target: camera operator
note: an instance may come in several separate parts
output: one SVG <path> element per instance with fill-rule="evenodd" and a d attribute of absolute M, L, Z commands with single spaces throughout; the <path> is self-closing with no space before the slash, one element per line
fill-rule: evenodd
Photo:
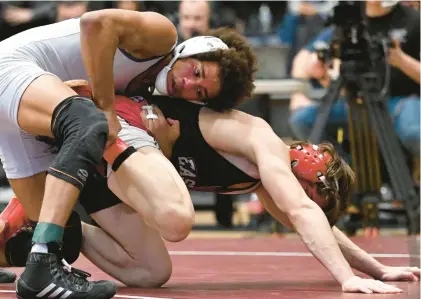
<path fill-rule="evenodd" d="M 370 35 L 381 34 L 392 37 L 394 46 L 389 49 L 388 60 L 391 67 L 391 74 L 389 87 L 388 110 L 393 120 L 396 132 L 405 148 L 414 156 L 419 157 L 420 153 L 420 35 L 420 16 L 418 11 L 410 7 L 399 4 L 391 5 L 386 1 L 366 1 L 367 26 Z M 333 69 L 329 70 L 327 66 L 317 58 L 314 46 L 317 42 L 329 42 L 333 34 L 333 28 L 329 27 L 323 31 L 305 48 L 300 51 L 294 59 L 292 73 L 293 78 L 308 79 L 316 79 L 323 87 L 328 87 L 331 79 L 339 74 L 340 60 L 333 59 Z M 291 128 L 298 139 L 307 139 L 316 120 L 319 104 L 313 102 L 301 93 L 292 94 L 290 107 L 291 111 L 290 122 Z M 339 99 L 332 108 L 327 125 L 340 125 L 346 128 L 347 122 L 347 105 L 344 99 Z"/>

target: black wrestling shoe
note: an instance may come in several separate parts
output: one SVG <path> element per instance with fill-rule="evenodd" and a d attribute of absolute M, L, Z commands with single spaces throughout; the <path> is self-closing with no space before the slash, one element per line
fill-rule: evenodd
<path fill-rule="evenodd" d="M 10 271 L 4 269 L 0 269 L 0 283 L 13 283 L 16 279 L 16 274 Z"/>
<path fill-rule="evenodd" d="M 59 251 L 54 252 L 50 250 L 51 244 L 49 244 L 49 253 L 39 253 L 31 252 L 28 256 L 26 267 L 24 271 L 18 280 L 16 286 L 16 293 L 18 298 L 23 299 L 57 298 L 64 299 L 111 299 L 116 293 L 116 284 L 110 281 L 98 281 L 92 282 L 87 280 L 90 274 L 80 270 L 70 267 L 65 261 L 60 259 Z M 57 244 L 52 247 L 58 247 Z"/>

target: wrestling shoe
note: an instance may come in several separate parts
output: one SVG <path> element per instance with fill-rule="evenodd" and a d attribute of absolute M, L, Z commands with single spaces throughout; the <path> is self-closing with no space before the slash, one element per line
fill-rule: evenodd
<path fill-rule="evenodd" d="M 49 243 L 48 246 L 49 253 L 42 253 L 32 252 L 29 254 L 25 269 L 16 284 L 16 294 L 19 299 L 59 298 L 64 299 L 111 299 L 116 293 L 116 286 L 114 282 L 110 281 L 87 281 L 90 274 L 78 269 L 73 268 L 60 258 L 60 247 L 58 243 Z"/>
<path fill-rule="evenodd" d="M 13 283 L 16 279 L 16 274 L 10 271 L 4 269 L 0 269 L 0 283 Z"/>
<path fill-rule="evenodd" d="M 8 240 L 22 229 L 30 225 L 30 221 L 26 215 L 22 205 L 17 198 L 12 198 L 12 199 L 7 206 L 0 215 L 0 248 L 4 248 Z"/>

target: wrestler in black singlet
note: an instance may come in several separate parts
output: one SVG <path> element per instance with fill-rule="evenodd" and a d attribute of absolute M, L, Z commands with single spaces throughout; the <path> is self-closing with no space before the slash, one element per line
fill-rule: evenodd
<path fill-rule="evenodd" d="M 209 192 L 242 194 L 251 192 L 257 188 L 260 184 L 260 180 L 251 177 L 227 160 L 206 143 L 202 135 L 199 126 L 198 119 L 200 110 L 203 106 L 187 102 L 183 100 L 179 100 L 160 97 L 148 100 L 148 104 L 154 104 L 158 106 L 166 117 L 172 118 L 180 121 L 180 136 L 173 148 L 171 161 L 190 190 L 204 191 Z M 80 196 L 80 201 L 89 214 L 102 210 L 122 202 L 108 189 L 105 177 L 101 174 L 91 175 Z"/>

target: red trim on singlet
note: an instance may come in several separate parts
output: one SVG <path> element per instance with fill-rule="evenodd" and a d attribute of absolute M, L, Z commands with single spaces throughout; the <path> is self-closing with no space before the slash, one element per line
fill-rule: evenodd
<path fill-rule="evenodd" d="M 138 97 L 129 98 L 124 96 L 115 96 L 115 103 L 117 114 L 122 118 L 130 125 L 141 129 L 147 131 L 147 127 L 143 125 L 141 115 L 143 112 L 141 107 L 149 105 L 145 99 Z"/>

